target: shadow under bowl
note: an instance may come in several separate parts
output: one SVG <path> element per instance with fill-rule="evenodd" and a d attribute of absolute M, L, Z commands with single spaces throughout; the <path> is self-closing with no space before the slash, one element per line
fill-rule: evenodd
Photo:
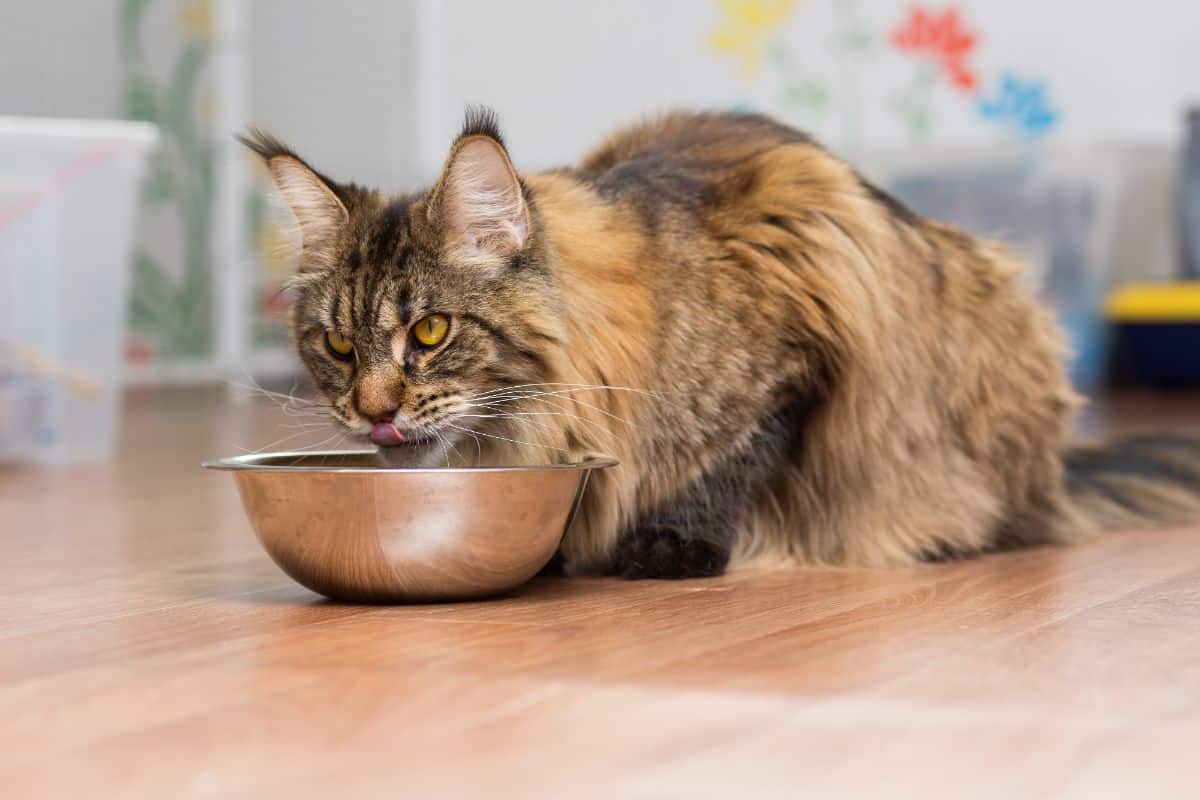
<path fill-rule="evenodd" d="M 389 467 L 376 451 L 253 454 L 204 463 L 204 468 L 232 471 L 248 517 L 268 554 L 288 575 L 306 587 L 334 600 L 377 603 L 434 601 L 479 598 L 504 592 L 529 580 L 550 561 L 574 517 L 592 471 L 616 465 L 614 459 L 594 458 L 576 464 L 509 467 L 404 468 Z"/>

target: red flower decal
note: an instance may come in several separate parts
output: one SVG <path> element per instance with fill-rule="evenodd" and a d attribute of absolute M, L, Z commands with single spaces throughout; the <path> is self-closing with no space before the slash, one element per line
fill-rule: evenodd
<path fill-rule="evenodd" d="M 956 88 L 968 92 L 975 90 L 978 84 L 978 76 L 966 65 L 966 60 L 977 43 L 977 34 L 966 29 L 957 8 L 950 6 L 940 13 L 927 11 L 919 7 L 913 7 L 903 22 L 892 31 L 891 42 L 899 50 L 931 58 L 937 63 L 947 78 Z"/>
<path fill-rule="evenodd" d="M 288 300 L 282 288 L 263 288 L 258 291 L 258 308 L 261 314 L 268 317 L 280 317 L 285 315 L 289 305 Z"/>
<path fill-rule="evenodd" d="M 128 338 L 125 345 L 125 356 L 127 363 L 136 364 L 144 364 L 152 361 L 155 355 L 153 347 L 145 340 L 141 337 L 135 334 L 131 334 Z"/>

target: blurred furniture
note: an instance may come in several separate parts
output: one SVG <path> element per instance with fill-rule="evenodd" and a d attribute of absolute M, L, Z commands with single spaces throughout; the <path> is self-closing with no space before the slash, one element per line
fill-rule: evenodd
<path fill-rule="evenodd" d="M 1167 279 L 1177 273 L 1176 223 L 1173 207 L 1177 155 L 1172 148 L 1130 144 L 1050 145 L 1034 147 L 1015 141 L 1004 147 L 908 148 L 869 152 L 860 164 L 867 174 L 919 213 L 1009 245 L 1031 264 L 1027 278 L 1043 301 L 1055 309 L 1070 338 L 1073 350 L 1072 377 L 1078 389 L 1092 396 L 1101 388 L 1109 358 L 1109 331 L 1100 310 L 1104 295 L 1112 286 L 1125 281 Z"/>
<path fill-rule="evenodd" d="M 116 444 L 135 201 L 147 154 L 159 137 L 154 126 L 145 123 L 58 120 L 0 117 L 0 459 L 51 462 L 103 459 L 111 455 Z"/>
<path fill-rule="evenodd" d="M 1163 388 L 1200 387 L 1200 282 L 1167 282 L 1154 284 L 1139 283 L 1123 286 L 1109 297 L 1104 310 L 1113 327 L 1114 362 L 1120 378 L 1134 383 Z"/>

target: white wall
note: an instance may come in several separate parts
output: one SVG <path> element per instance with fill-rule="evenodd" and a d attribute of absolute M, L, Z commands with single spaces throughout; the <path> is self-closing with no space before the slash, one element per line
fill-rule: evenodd
<path fill-rule="evenodd" d="M 486 103 L 498 108 L 519 162 L 529 168 L 571 161 L 615 125 L 656 109 L 679 105 L 777 105 L 770 74 L 743 83 L 731 58 L 713 53 L 706 40 L 724 19 L 715 0 L 607 0 L 601 3 L 554 0 L 423 0 L 445 17 L 446 74 L 433 76 L 436 119 L 419 119 L 416 86 L 423 79 L 413 35 L 419 0 L 356 0 L 350 4 L 315 0 L 255 0 L 249 3 L 252 27 L 251 120 L 272 128 L 329 172 L 395 187 L 407 183 L 414 171 L 428 177 L 437 167 L 434 155 L 418 155 L 419 126 L 451 136 L 467 103 Z M 1175 140 L 1182 106 L 1200 100 L 1200 3 L 1177 0 L 1052 0 L 962 0 L 957 4 L 968 24 L 982 33 L 973 62 L 985 77 L 1006 68 L 1047 80 L 1052 99 L 1065 112 L 1057 137 L 1067 140 L 1132 139 L 1163 143 Z M 103 118 L 118 113 L 120 84 L 116 40 L 116 0 L 6 0 L 0 10 L 0 113 Z M 861 71 L 864 145 L 900 145 L 906 136 L 889 109 L 890 98 L 912 69 L 911 60 L 885 46 L 876 48 Z M 805 70 L 829 80 L 844 97 L 848 76 L 830 49 L 834 0 L 800 0 L 782 33 Z M 993 136 L 966 104 L 944 89 L 938 96 L 938 141 L 978 145 Z M 860 0 L 852 5 L 878 40 L 900 20 L 911 4 L 906 0 Z M 816 125 L 817 132 L 838 148 L 845 138 L 839 120 Z M 942 0 L 927 0 L 926 7 L 943 8 Z M 174 13 L 154 16 L 169 25 Z"/>
<path fill-rule="evenodd" d="M 412 2 L 389 0 L 358 0 L 343 3 L 324 0 L 257 0 L 251 4 L 251 121 L 279 135 L 316 167 L 339 179 L 349 179 L 397 190 L 411 183 L 414 140 L 413 88 L 417 79 L 413 65 Z"/>
<path fill-rule="evenodd" d="M 411 0 L 356 0 L 350 4 L 313 0 L 256 0 L 246 3 L 250 16 L 249 121 L 271 128 L 322 167 L 339 176 L 380 182 L 397 188 L 411 180 L 414 81 Z M 64 117 L 111 118 L 120 114 L 121 73 L 118 43 L 118 7 L 121 0 L 6 0 L 0 4 L 0 114 Z M 175 27 L 189 3 L 178 0 L 160 0 L 147 22 L 146 41 L 177 38 Z M 162 54 L 153 49 L 147 55 L 153 61 Z"/>
<path fill-rule="evenodd" d="M 711 49 L 710 35 L 729 24 L 725 9 L 757 0 L 451 0 L 242 0 L 249 20 L 245 122 L 263 125 L 291 143 L 316 166 L 334 176 L 398 191 L 434 176 L 468 103 L 489 104 L 498 110 L 518 168 L 531 169 L 572 162 L 613 128 L 656 110 L 675 106 L 756 107 L 811 129 L 830 146 L 853 157 L 909 143 L 909 134 L 894 112 L 895 95 L 915 75 L 916 61 L 888 44 L 888 35 L 912 7 L 910 0 L 798 0 L 788 21 L 762 38 L 784 42 L 798 70 L 830 87 L 834 109 L 822 118 L 780 102 L 780 71 L 768 64 L 752 79 L 740 73 L 734 58 Z M 1063 121 L 1049 138 L 1058 146 L 1119 139 L 1152 162 L 1123 218 L 1138 218 L 1136 235 L 1123 236 L 1122 262 L 1136 274 L 1167 275 L 1172 270 L 1169 205 L 1173 166 L 1167 146 L 1177 141 L 1182 107 L 1200 100 L 1200 2 L 1177 0 L 959 0 L 964 23 L 982 37 L 970 58 L 988 90 L 1003 70 L 1043 81 Z M 0 4 L 0 113 L 68 117 L 119 116 L 123 78 L 117 12 L 124 0 L 3 0 Z M 181 36 L 205 25 L 200 0 L 152 0 L 142 37 L 156 81 L 166 83 Z M 935 87 L 931 105 L 936 121 L 928 145 L 991 148 L 1006 137 L 982 122 L 975 102 L 942 82 Z M 143 220 L 142 246 L 176 274 L 182 236 L 175 210 L 165 207 Z M 863 24 L 872 44 L 861 62 L 841 56 L 833 42 L 848 13 Z M 221 83 L 206 72 L 194 101 L 198 119 L 222 120 Z M 925 7 L 942 10 L 950 0 L 918 0 Z M 235 220 L 237 202 L 227 202 L 222 219 Z"/>
<path fill-rule="evenodd" d="M 117 16 L 115 3 L 81 1 L 48 3 L 41 0 L 5 0 L 0 7 L 0 115 L 15 115 L 92 118 L 111 118 L 118 110 L 120 82 L 116 42 Z"/>
<path fill-rule="evenodd" d="M 498 3 L 487 0 L 452 0 L 447 5 L 450 57 L 446 128 L 451 131 L 460 108 L 468 102 L 484 102 L 498 108 L 517 159 L 527 168 L 570 161 L 616 124 L 653 109 L 678 105 L 732 106 L 744 102 L 769 109 L 778 106 L 768 70 L 751 82 L 742 82 L 732 59 L 712 52 L 706 39 L 723 21 L 717 3 L 700 0 L 609 0 L 601 4 L 538 0 Z M 1068 141 L 1131 139 L 1165 143 L 1177 138 L 1183 106 L 1200 100 L 1200 3 L 1162 0 L 1128 3 L 1102 0 L 975 0 L 957 3 L 968 25 L 981 32 L 973 62 L 985 82 L 1005 69 L 1047 81 L 1051 99 L 1064 113 L 1056 137 Z M 911 58 L 880 42 L 912 5 L 908 0 L 862 0 L 854 5 L 877 42 L 858 75 L 837 60 L 830 43 L 835 21 L 832 0 L 801 0 L 782 34 L 805 71 L 829 80 L 838 96 L 859 95 L 850 85 L 861 86 L 862 145 L 874 147 L 905 143 L 907 134 L 890 108 L 892 99 L 914 68 Z M 936 96 L 937 141 L 971 145 L 993 141 L 995 133 L 981 123 L 973 105 L 941 86 Z M 843 123 L 835 116 L 815 128 L 834 147 L 844 146 Z M 922 3 L 939 10 L 945 2 Z"/>
<path fill-rule="evenodd" d="M 657 110 L 676 106 L 733 105 L 740 89 L 733 69 L 710 55 L 704 37 L 716 18 L 715 4 L 693 0 L 614 0 L 602 3 L 530 0 L 514 3 L 492 3 L 485 0 L 454 0 L 448 3 L 449 78 L 447 107 L 453 116 L 442 125 L 451 132 L 466 103 L 484 103 L 497 109 L 515 159 L 523 169 L 570 162 L 616 125 Z"/>

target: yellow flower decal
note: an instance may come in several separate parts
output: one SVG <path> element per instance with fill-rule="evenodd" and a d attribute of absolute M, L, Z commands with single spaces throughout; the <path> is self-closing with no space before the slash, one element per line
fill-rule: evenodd
<path fill-rule="evenodd" d="M 796 0 L 716 0 L 724 16 L 723 25 L 709 36 L 709 44 L 716 53 L 737 57 L 742 78 L 748 81 L 754 78 L 760 70 L 764 51 L 771 33 L 785 22 L 796 8 Z"/>
<path fill-rule="evenodd" d="M 197 114 L 203 119 L 210 122 L 216 121 L 221 113 L 222 107 L 218 97 L 212 93 L 206 93 L 197 100 L 196 105 Z"/>
<path fill-rule="evenodd" d="M 289 276 L 295 267 L 295 246 L 287 230 L 279 224 L 266 222 L 257 234 L 257 249 L 268 274 L 274 278 L 281 279 Z"/>
<path fill-rule="evenodd" d="M 183 5 L 179 11 L 181 27 L 188 38 L 206 42 L 212 40 L 214 27 L 212 4 L 211 0 L 192 0 Z"/>
<path fill-rule="evenodd" d="M 265 213 L 260 216 L 256 215 L 250 223 L 255 250 L 266 275 L 277 283 L 291 275 L 297 265 L 298 249 L 296 234 L 289 225 L 281 220 L 273 219 L 271 213 Z M 244 156 L 253 174 L 253 180 L 266 195 L 273 191 L 269 172 L 260 158 L 246 151 Z"/>

